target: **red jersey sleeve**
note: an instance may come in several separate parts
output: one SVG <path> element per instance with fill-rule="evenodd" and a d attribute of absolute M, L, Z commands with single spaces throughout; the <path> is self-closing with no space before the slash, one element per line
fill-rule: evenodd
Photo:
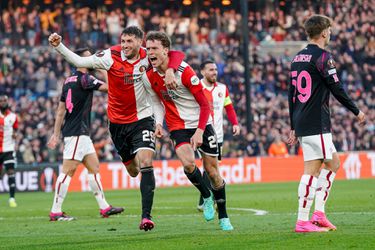
<path fill-rule="evenodd" d="M 168 68 L 173 68 L 176 72 L 177 70 L 181 64 L 185 56 L 185 54 L 183 52 L 179 51 L 170 51 L 168 54 L 169 59 Z"/>
<path fill-rule="evenodd" d="M 224 105 L 228 118 L 232 125 L 238 125 L 238 121 L 237 117 L 232 101 L 231 101 L 228 88 L 226 86 L 226 89 Z"/>
<path fill-rule="evenodd" d="M 17 115 L 15 121 L 13 125 L 13 129 L 18 129 L 19 124 L 18 119 Z"/>
<path fill-rule="evenodd" d="M 203 87 L 199 79 L 192 68 L 189 66 L 187 66 L 184 70 L 181 76 L 181 80 L 182 84 L 190 90 L 193 95 L 199 91 L 203 89 Z"/>

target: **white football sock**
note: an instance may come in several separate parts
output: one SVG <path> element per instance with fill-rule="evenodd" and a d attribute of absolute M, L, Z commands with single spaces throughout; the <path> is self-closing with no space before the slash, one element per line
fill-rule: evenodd
<path fill-rule="evenodd" d="M 310 209 L 314 199 L 317 183 L 317 178 L 313 176 L 304 174 L 301 178 L 300 183 L 298 189 L 299 204 L 298 211 L 298 220 L 307 221 L 309 220 L 309 215 Z"/>
<path fill-rule="evenodd" d="M 71 179 L 71 177 L 66 174 L 61 173 L 58 177 L 55 186 L 55 194 L 51 211 L 53 213 L 58 213 L 62 212 L 62 205 L 68 191 L 69 186 Z"/>
<path fill-rule="evenodd" d="M 327 200 L 336 174 L 333 172 L 326 169 L 322 169 L 318 178 L 316 193 L 315 200 L 315 209 L 324 213 L 325 211 L 325 204 Z"/>
<path fill-rule="evenodd" d="M 88 182 L 91 189 L 95 197 L 100 208 L 101 209 L 105 209 L 109 207 L 110 206 L 105 199 L 104 193 L 101 182 L 100 174 L 88 174 Z"/>

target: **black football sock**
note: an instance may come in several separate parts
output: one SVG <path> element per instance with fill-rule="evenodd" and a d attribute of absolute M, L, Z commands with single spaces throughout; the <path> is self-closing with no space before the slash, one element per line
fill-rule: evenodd
<path fill-rule="evenodd" d="M 142 174 L 141 178 L 140 187 L 142 198 L 142 218 L 150 218 L 151 214 L 151 211 L 153 203 L 154 194 L 155 186 L 155 182 L 154 171 L 152 166 L 148 166 L 150 167 L 141 168 L 141 170 L 140 170 Z"/>
<path fill-rule="evenodd" d="M 211 190 L 212 190 L 212 187 L 210 181 L 208 177 L 208 175 L 206 171 L 203 171 L 203 181 L 207 187 Z M 199 204 L 200 206 L 203 205 L 203 197 L 204 196 L 200 195 Z"/>
<path fill-rule="evenodd" d="M 198 168 L 195 165 L 195 168 L 192 173 L 188 173 L 185 171 L 186 176 L 187 176 L 190 181 L 200 192 L 204 199 L 205 198 L 209 198 L 211 194 L 208 188 L 204 183 L 202 175 Z"/>
<path fill-rule="evenodd" d="M 213 188 L 212 189 L 213 194 L 217 205 L 219 217 L 219 219 L 224 218 L 228 218 L 227 212 L 226 209 L 226 198 L 225 187 L 225 183 L 223 180 L 223 185 L 217 189 Z"/>
<path fill-rule="evenodd" d="M 10 198 L 14 198 L 15 196 L 15 191 L 16 187 L 15 182 L 15 174 L 10 175 L 8 176 L 8 180 L 9 190 Z"/>

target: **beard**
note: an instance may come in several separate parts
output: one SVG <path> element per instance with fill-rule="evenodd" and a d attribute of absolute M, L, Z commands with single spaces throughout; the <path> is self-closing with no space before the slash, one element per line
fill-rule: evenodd
<path fill-rule="evenodd" d="M 3 112 L 3 113 L 8 110 L 9 106 L 7 103 L 6 105 L 5 105 L 1 107 L 0 108 L 1 112 Z"/>
<path fill-rule="evenodd" d="M 126 56 L 127 59 L 131 60 L 135 58 L 137 54 L 137 52 L 140 50 L 135 49 L 133 50 L 132 50 L 129 56 Z"/>
<path fill-rule="evenodd" d="M 215 77 L 210 77 L 212 78 L 207 78 L 207 81 L 212 84 L 214 84 L 216 82 L 217 78 Z"/>

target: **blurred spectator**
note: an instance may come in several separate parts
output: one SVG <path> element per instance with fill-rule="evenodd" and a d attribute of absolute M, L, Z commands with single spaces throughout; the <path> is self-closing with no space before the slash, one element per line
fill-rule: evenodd
<path fill-rule="evenodd" d="M 274 140 L 271 144 L 268 150 L 268 155 L 271 156 L 281 157 L 285 157 L 289 156 L 288 151 L 286 144 L 282 141 L 280 136 L 281 135 L 277 134 L 274 139 Z"/>

